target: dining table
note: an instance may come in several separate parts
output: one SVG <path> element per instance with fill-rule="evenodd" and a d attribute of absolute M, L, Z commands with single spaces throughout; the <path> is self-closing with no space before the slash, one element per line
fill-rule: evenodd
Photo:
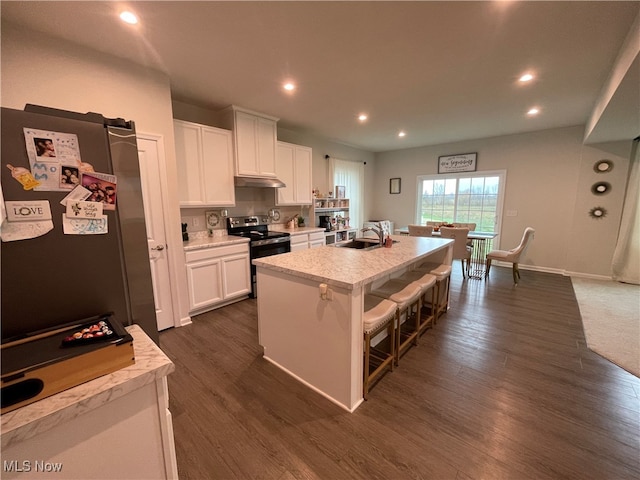
<path fill-rule="evenodd" d="M 483 279 L 487 277 L 486 256 L 492 248 L 493 241 L 498 235 L 498 233 L 490 232 L 470 231 L 467 238 L 471 241 L 472 251 L 469 270 L 468 272 L 469 278 L 476 279 Z M 395 229 L 393 233 L 400 235 L 409 235 L 409 231 L 408 226 Z M 440 238 L 440 231 L 434 230 L 432 233 L 432 237 Z"/>

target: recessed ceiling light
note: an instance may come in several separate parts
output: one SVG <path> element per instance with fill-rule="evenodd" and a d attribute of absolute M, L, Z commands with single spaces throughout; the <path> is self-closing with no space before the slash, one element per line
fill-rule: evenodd
<path fill-rule="evenodd" d="M 398 134 L 399 137 L 405 137 L 406 135 L 407 134 L 403 131 L 400 131 Z"/>
<path fill-rule="evenodd" d="M 536 115 L 540 112 L 539 108 L 534 107 L 530 109 L 529 109 L 527 113 L 527 115 L 531 116 L 535 116 Z"/>
<path fill-rule="evenodd" d="M 283 88 L 288 91 L 292 91 L 295 89 L 295 85 L 293 83 L 289 82 L 283 85 Z"/>
<path fill-rule="evenodd" d="M 359 120 L 362 121 L 366 121 L 368 118 L 369 117 L 365 114 L 360 114 L 358 117 Z"/>
<path fill-rule="evenodd" d="M 527 74 L 523 74 L 519 79 L 519 81 L 525 83 L 530 81 L 533 80 L 534 76 L 530 73 L 525 73 Z"/>
<path fill-rule="evenodd" d="M 120 19 L 129 24 L 134 25 L 138 23 L 138 19 L 136 15 L 133 13 L 129 11 L 125 11 L 120 14 Z"/>

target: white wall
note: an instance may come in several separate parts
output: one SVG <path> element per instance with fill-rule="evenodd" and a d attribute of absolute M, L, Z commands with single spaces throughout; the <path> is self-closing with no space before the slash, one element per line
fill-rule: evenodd
<path fill-rule="evenodd" d="M 389 152 L 377 154 L 374 187 L 380 194 L 375 197 L 372 214 L 380 218 L 390 218 L 398 227 L 415 222 L 417 175 L 437 174 L 437 156 L 473 152 L 478 152 L 477 171 L 507 169 L 507 176 L 504 211 L 517 210 L 517 217 L 502 217 L 502 230 L 497 240 L 501 248 L 511 248 L 518 244 L 526 225 L 536 228 L 535 239 L 522 263 L 542 270 L 610 276 L 610 268 L 620 216 L 632 142 L 597 146 L 582 146 L 584 127 L 578 126 L 514 135 Z M 605 178 L 613 187 L 611 194 L 604 197 L 596 197 L 589 191 L 596 178 L 605 179 L 591 170 L 595 161 L 604 158 L 612 159 L 617 167 Z M 588 215 L 588 211 L 597 204 L 606 207 L 609 213 L 605 219 L 593 220 Z M 402 177 L 402 191 L 400 195 L 390 195 L 387 189 L 391 177 Z"/>
<path fill-rule="evenodd" d="M 1 101 L 3 107 L 22 109 L 28 103 L 79 112 L 98 112 L 107 117 L 120 117 L 134 121 L 138 132 L 162 135 L 165 149 L 168 179 L 176 179 L 175 154 L 169 79 L 166 75 L 83 47 L 3 22 L 1 34 Z M 184 265 L 176 182 L 170 180 L 167 192 L 163 192 L 169 199 L 167 230 L 169 249 L 179 249 L 179 254 L 170 257 L 175 274 L 172 280 L 175 302 L 178 298 L 187 298 L 186 276 Z M 175 303 L 180 320 L 188 317 L 188 305 Z"/>

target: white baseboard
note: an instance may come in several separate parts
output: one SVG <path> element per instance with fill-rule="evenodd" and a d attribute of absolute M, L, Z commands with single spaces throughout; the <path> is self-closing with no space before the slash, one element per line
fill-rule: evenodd
<path fill-rule="evenodd" d="M 565 271 L 563 275 L 572 277 L 590 279 L 596 280 L 613 281 L 613 280 L 612 276 L 598 275 L 579 272 L 575 272 Z"/>
<path fill-rule="evenodd" d="M 188 325 L 192 323 L 191 318 L 190 316 L 180 318 L 178 326 L 180 327 Z"/>
<path fill-rule="evenodd" d="M 562 269 L 543 267 L 532 265 L 519 264 L 519 270 L 528 270 L 561 275 L 565 276 L 601 280 L 612 280 L 611 276 L 591 274 L 587 273 L 569 271 Z M 512 269 L 512 264 L 508 262 L 492 261 L 491 267 L 496 266 Z"/>

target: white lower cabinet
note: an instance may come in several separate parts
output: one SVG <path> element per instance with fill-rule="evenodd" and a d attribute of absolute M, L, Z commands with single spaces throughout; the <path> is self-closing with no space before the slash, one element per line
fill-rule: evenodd
<path fill-rule="evenodd" d="M 319 231 L 317 232 L 306 233 L 300 234 L 292 234 L 290 238 L 292 252 L 302 250 L 319 247 L 325 245 L 325 236 L 323 231 Z"/>
<path fill-rule="evenodd" d="M 228 245 L 185 252 L 187 276 L 189 291 L 189 303 L 190 313 L 199 313 L 229 303 L 233 300 L 248 294 L 251 290 L 250 275 L 250 261 L 248 244 L 237 245 Z"/>
<path fill-rule="evenodd" d="M 291 251 L 294 252 L 300 250 L 305 250 L 309 248 L 308 241 L 308 234 L 300 234 L 298 235 L 291 235 L 290 237 L 291 247 Z"/>
<path fill-rule="evenodd" d="M 326 244 L 325 235 L 323 231 L 318 231 L 320 232 L 315 232 L 309 233 L 309 248 L 315 248 L 323 246 Z"/>

